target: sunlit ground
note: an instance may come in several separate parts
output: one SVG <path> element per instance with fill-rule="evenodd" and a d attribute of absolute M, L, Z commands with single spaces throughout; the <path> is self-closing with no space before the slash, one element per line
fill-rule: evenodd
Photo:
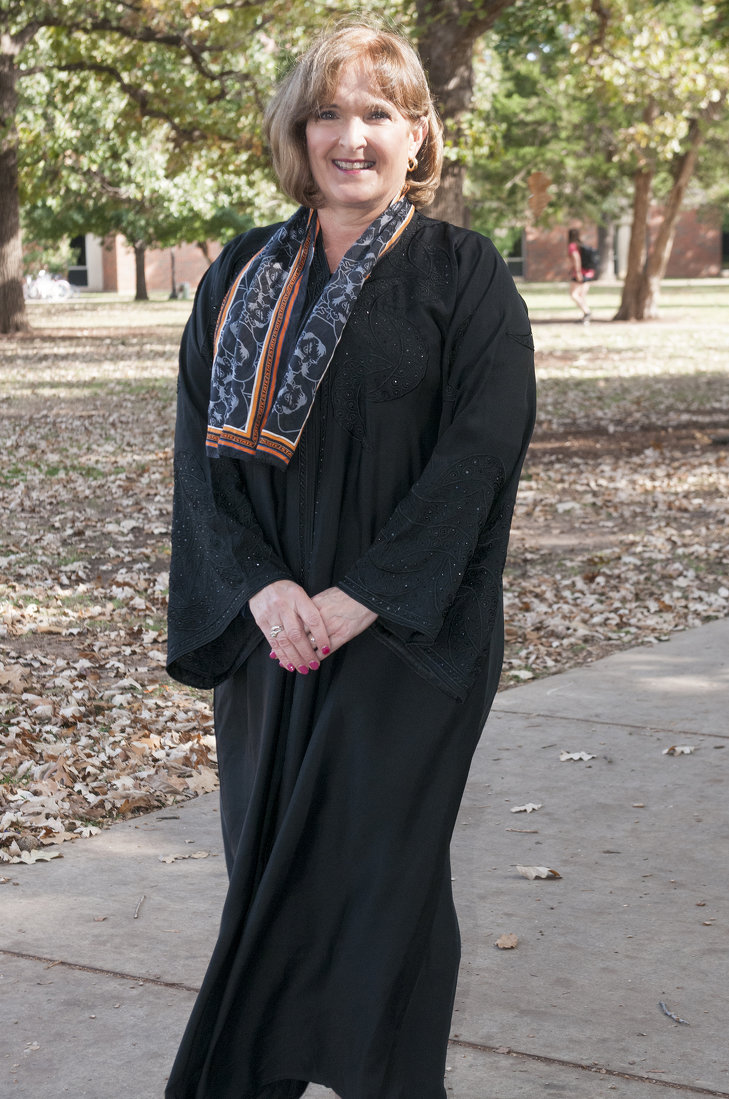
<path fill-rule="evenodd" d="M 0 430 L 5 450 L 0 477 L 4 521 L 0 546 L 0 832 L 33 845 L 61 839 L 136 810 L 161 805 L 210 787 L 214 779 L 207 697 L 172 684 L 164 675 L 166 585 L 177 347 L 192 302 L 157 300 L 139 304 L 111 295 L 91 295 L 60 303 L 30 303 L 31 334 L 0 339 Z M 619 288 L 594 285 L 589 292 L 594 321 L 583 327 L 565 285 L 520 285 L 534 323 L 540 414 L 520 489 L 506 578 L 507 645 L 503 686 L 559 671 L 629 646 L 659 642 L 674 632 L 729 614 L 729 279 L 664 284 L 661 320 L 645 323 L 613 323 Z"/>

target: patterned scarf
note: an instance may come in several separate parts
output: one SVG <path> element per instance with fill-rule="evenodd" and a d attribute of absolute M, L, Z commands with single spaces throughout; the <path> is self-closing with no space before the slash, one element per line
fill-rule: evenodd
<path fill-rule="evenodd" d="M 319 224 L 316 211 L 301 207 L 246 265 L 226 295 L 216 327 L 206 446 L 209 456 L 227 455 L 241 459 L 256 458 L 285 469 L 297 447 L 316 395 L 364 282 L 381 256 L 399 239 L 415 211 L 404 197 L 392 203 L 367 229 L 347 252 L 302 326 L 302 313 Z"/>

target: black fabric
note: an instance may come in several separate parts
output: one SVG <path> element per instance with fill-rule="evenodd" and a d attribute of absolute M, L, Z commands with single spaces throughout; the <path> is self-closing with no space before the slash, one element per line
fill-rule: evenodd
<path fill-rule="evenodd" d="M 313 593 L 334 583 L 377 612 L 376 635 L 423 676 L 460 700 L 476 681 L 494 628 L 517 481 L 534 418 L 533 352 L 527 313 L 500 255 L 484 237 L 416 215 L 399 243 L 381 260 L 360 293 L 294 458 L 286 472 L 230 459 L 207 460 L 203 446 L 215 319 L 228 285 L 265 238 L 266 230 L 247 234 L 229 245 L 201 285 L 181 351 L 167 669 L 173 677 L 196 687 L 214 687 L 235 670 L 257 642 L 255 622 L 240 614 L 250 596 L 275 579 L 294 578 Z"/>
<path fill-rule="evenodd" d="M 594 272 L 598 267 L 600 260 L 600 254 L 598 250 L 586 245 L 580 244 L 579 248 L 581 264 L 583 270 L 589 270 Z"/>
<path fill-rule="evenodd" d="M 215 686 L 215 713 L 221 781 L 221 811 L 230 884 L 215 952 L 169 1080 L 166 1099 L 298 1099 L 310 1080 L 333 1088 L 345 1099 L 445 1099 L 443 1075 L 459 955 L 458 927 L 452 903 L 448 848 L 468 768 L 499 679 L 503 648 L 501 576 L 517 482 L 534 415 L 533 365 L 527 313 L 498 254 L 483 237 L 416 215 L 401 241 L 382 259 L 361 293 L 288 470 L 204 455 L 211 329 L 227 286 L 262 238 L 251 233 L 228 247 L 203 284 L 182 346 L 176 456 L 177 475 L 170 598 L 170 672 L 188 683 Z M 280 576 L 293 578 L 313 594 L 335 583 L 380 614 L 375 624 L 305 677 L 280 670 L 245 606 L 253 593 Z M 329 274 L 318 250 L 312 287 Z"/>
<path fill-rule="evenodd" d="M 323 663 L 320 676 L 290 677 L 270 661 L 265 643 L 216 693 L 215 713 L 221 774 L 221 807 L 231 878 L 219 938 L 168 1088 L 168 1099 L 288 1099 L 291 1081 L 313 1081 L 332 1088 L 345 1099 L 445 1099 L 444 1066 L 460 950 L 452 898 L 448 846 L 471 759 L 491 698 L 487 677 L 461 706 L 405 668 L 368 631 Z"/>

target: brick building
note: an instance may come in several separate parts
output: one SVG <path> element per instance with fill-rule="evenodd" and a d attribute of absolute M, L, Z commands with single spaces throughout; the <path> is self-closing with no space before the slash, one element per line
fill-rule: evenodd
<path fill-rule="evenodd" d="M 696 210 L 686 209 L 680 213 L 673 245 L 666 273 L 666 277 L 685 278 L 701 278 L 721 275 L 722 263 L 722 242 L 721 217 L 718 210 L 711 215 L 699 214 Z M 526 228 L 522 241 L 522 268 L 520 272 L 527 281 L 566 281 L 570 275 L 567 257 L 567 230 L 573 226 L 580 228 L 584 244 L 597 247 L 597 227 L 571 220 L 567 225 L 551 229 Z M 619 225 L 615 235 L 616 277 L 624 277 L 627 264 L 627 254 L 630 235 L 630 223 Z M 650 217 L 648 230 L 651 241 L 655 238 L 660 222 L 661 211 L 656 208 Z"/>
<path fill-rule="evenodd" d="M 721 214 L 717 211 L 712 215 L 700 214 L 695 210 L 686 209 L 679 216 L 674 242 L 666 273 L 667 277 L 700 278 L 720 275 L 722 264 Z M 120 235 L 103 241 L 89 234 L 72 242 L 78 251 L 79 263 L 69 269 L 69 278 L 78 285 L 93 290 L 135 294 L 135 254 Z M 580 227 L 585 244 L 597 246 L 597 227 L 575 221 L 553 229 L 526 228 L 522 237 L 521 257 L 509 257 L 513 273 L 533 282 L 566 281 L 569 276 L 566 248 L 568 227 Z M 177 287 L 187 284 L 193 292 L 209 264 L 198 245 L 184 244 L 171 249 L 149 249 L 145 257 L 146 286 L 150 292 L 172 292 L 172 259 L 174 255 L 175 280 Z M 630 224 L 620 224 L 615 235 L 616 277 L 624 277 L 630 232 Z M 660 211 L 655 209 L 649 221 L 649 235 L 654 238 L 659 225 Z M 219 254 L 221 247 L 216 243 L 209 243 L 210 261 Z"/>
<path fill-rule="evenodd" d="M 125 294 L 134 294 L 136 286 L 135 254 L 120 235 L 103 240 L 88 234 L 71 242 L 77 254 L 77 263 L 70 267 L 68 274 L 70 281 L 91 291 L 113 291 Z M 194 291 L 209 263 L 198 245 L 184 244 L 173 248 L 148 250 L 145 255 L 145 271 L 148 292 L 172 292 L 172 258 L 174 257 L 175 281 L 177 288 L 186 283 Z M 212 261 L 222 251 L 219 244 L 209 243 L 209 257 Z"/>

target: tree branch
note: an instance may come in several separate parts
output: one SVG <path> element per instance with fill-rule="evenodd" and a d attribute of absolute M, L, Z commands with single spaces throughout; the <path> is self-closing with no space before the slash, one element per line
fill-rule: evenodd
<path fill-rule="evenodd" d="M 8 32 L 8 40 L 12 45 L 14 54 L 19 53 L 30 43 L 37 33 L 40 28 L 40 24 L 36 21 L 31 21 L 19 30 L 12 34 Z"/>
<path fill-rule="evenodd" d="M 25 78 L 25 77 L 37 75 L 48 71 L 49 66 L 45 65 L 38 65 L 17 70 L 16 75 L 18 80 Z"/>
<path fill-rule="evenodd" d="M 598 30 L 596 36 L 591 39 L 589 43 L 589 51 L 588 56 L 591 56 L 595 50 L 600 51 L 604 51 L 610 17 L 610 13 L 600 0 L 592 0 L 591 5 L 591 10 L 598 20 Z"/>
<path fill-rule="evenodd" d="M 209 135 L 203 130 L 181 126 L 168 112 L 150 106 L 148 92 L 129 83 L 114 66 L 96 62 L 85 61 L 54 66 L 60 71 L 73 72 L 83 72 L 92 71 L 111 77 L 138 106 L 145 117 L 156 118 L 167 123 L 176 135 L 181 139 L 193 142 L 198 142 L 206 139 Z"/>
<path fill-rule="evenodd" d="M 226 77 L 240 75 L 235 69 L 229 69 L 217 72 L 206 65 L 206 57 L 230 51 L 232 47 L 230 43 L 216 47 L 196 43 L 183 31 L 161 31 L 149 26 L 142 25 L 138 27 L 128 26 L 107 18 L 91 18 L 87 20 L 70 20 L 62 14 L 49 13 L 35 19 L 33 35 L 42 27 L 61 28 L 69 33 L 77 32 L 89 35 L 99 33 L 117 34 L 129 41 L 145 44 L 154 44 L 181 49 L 187 54 L 198 72 L 208 80 L 220 81 Z M 141 15 L 140 9 L 132 5 L 124 4 L 133 15 Z M 258 0 L 240 0 L 244 6 L 256 6 Z"/>
<path fill-rule="evenodd" d="M 420 38 L 440 27 L 457 28 L 456 32 L 465 41 L 473 42 L 493 26 L 503 11 L 512 6 L 516 0 L 482 0 L 478 5 L 469 0 L 450 0 L 433 6 L 428 0 L 416 0 L 416 9 L 418 13 L 419 33 Z M 433 7 L 437 13 L 433 15 Z"/>
<path fill-rule="evenodd" d="M 213 12 L 222 10 L 229 11 L 238 11 L 257 6 L 252 0 L 230 0 L 230 2 L 224 3 L 216 3 L 198 13 L 203 17 L 209 17 Z"/>
<path fill-rule="evenodd" d="M 126 193 L 123 188 L 117 186 L 111 183 L 105 175 L 99 169 L 87 169 L 78 173 L 84 178 L 94 180 L 99 184 L 102 193 L 126 204 L 133 205 L 139 205 L 139 200 Z"/>

